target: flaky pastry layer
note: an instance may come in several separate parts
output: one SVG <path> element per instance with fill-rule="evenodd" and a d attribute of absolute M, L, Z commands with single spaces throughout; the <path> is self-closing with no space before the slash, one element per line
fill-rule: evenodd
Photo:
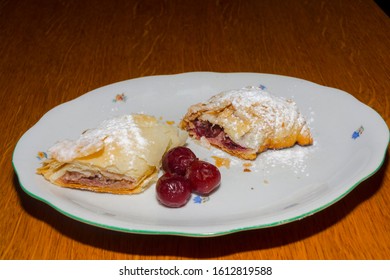
<path fill-rule="evenodd" d="M 57 143 L 49 149 L 49 159 L 43 163 L 41 167 L 37 169 L 37 173 L 42 175 L 49 181 L 59 186 L 107 193 L 122 194 L 130 194 L 142 192 L 156 181 L 162 157 L 166 151 L 174 147 L 184 144 L 188 134 L 173 126 L 159 121 L 154 117 L 141 114 L 134 114 L 117 117 L 104 121 L 96 128 L 85 131 L 77 140 L 64 140 Z"/>
<path fill-rule="evenodd" d="M 294 101 L 274 96 L 263 90 L 257 87 L 250 86 L 237 90 L 226 91 L 213 96 L 209 100 L 190 106 L 187 112 L 180 123 L 180 127 L 188 132 L 191 137 L 208 143 L 230 154 L 243 159 L 254 160 L 258 154 L 268 149 L 280 149 L 292 147 L 296 144 L 304 146 L 313 144 L 313 140 L 310 129 L 305 119 L 299 111 Z"/>

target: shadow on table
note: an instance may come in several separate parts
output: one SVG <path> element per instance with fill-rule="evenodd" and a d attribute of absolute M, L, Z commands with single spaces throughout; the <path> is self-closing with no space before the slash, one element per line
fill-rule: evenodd
<path fill-rule="evenodd" d="M 388 162 L 387 156 L 382 168 L 373 176 L 362 183 L 343 199 L 318 213 L 305 219 L 276 227 L 240 232 L 228 235 L 208 238 L 200 238 L 160 235 L 141 235 L 112 231 L 88 225 L 66 217 L 47 205 L 29 196 L 20 189 L 16 175 L 14 179 L 22 205 L 29 214 L 53 227 L 66 236 L 84 244 L 123 254 L 134 254 L 147 259 L 148 256 L 159 257 L 166 259 L 173 258 L 208 259 L 226 257 L 242 252 L 247 252 L 250 257 L 250 251 L 264 250 L 285 245 L 303 240 L 321 232 L 342 220 L 360 204 L 374 195 L 380 188 Z M 119 259 L 126 259 L 126 255 L 119 255 Z M 281 254 L 280 259 L 284 258 Z"/>
<path fill-rule="evenodd" d="M 389 16 L 390 16 L 390 12 L 388 0 L 375 0 L 375 3 Z"/>

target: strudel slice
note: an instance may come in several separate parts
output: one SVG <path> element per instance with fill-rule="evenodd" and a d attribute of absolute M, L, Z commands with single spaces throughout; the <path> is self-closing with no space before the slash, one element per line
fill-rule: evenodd
<path fill-rule="evenodd" d="M 250 86 L 237 90 L 232 90 L 220 93 L 212 97 L 207 101 L 190 106 L 187 112 L 180 123 L 180 127 L 189 132 L 189 136 L 216 147 L 230 154 L 243 159 L 254 160 L 258 154 L 268 149 L 279 149 L 291 147 L 297 144 L 304 146 L 313 144 L 313 139 L 309 127 L 305 119 L 299 111 L 294 101 L 274 96 L 263 90 L 257 87 Z"/>
<path fill-rule="evenodd" d="M 105 121 L 96 128 L 85 131 L 77 140 L 62 140 L 49 149 L 49 158 L 36 172 L 41 174 L 49 181 L 60 186 L 106 193 L 123 194 L 141 193 L 155 181 L 161 164 L 162 157 L 166 151 L 175 146 L 183 145 L 187 138 L 187 133 L 173 126 L 160 122 L 154 117 L 141 114 L 119 116 Z"/>

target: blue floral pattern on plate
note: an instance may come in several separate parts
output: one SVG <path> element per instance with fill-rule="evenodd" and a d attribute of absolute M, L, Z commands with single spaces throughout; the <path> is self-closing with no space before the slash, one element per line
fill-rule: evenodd
<path fill-rule="evenodd" d="M 356 130 L 354 131 L 352 135 L 352 139 L 354 139 L 354 140 L 360 137 L 360 135 L 364 132 L 364 128 L 365 127 L 361 126 Z"/>

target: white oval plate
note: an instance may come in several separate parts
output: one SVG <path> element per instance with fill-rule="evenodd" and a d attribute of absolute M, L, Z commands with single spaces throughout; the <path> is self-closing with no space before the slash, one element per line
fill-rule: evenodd
<path fill-rule="evenodd" d="M 382 164 L 389 139 L 389 130 L 385 122 L 376 112 L 345 92 L 299 79 L 284 76 L 250 73 L 223 73 L 195 72 L 175 75 L 146 77 L 120 82 L 94 90 L 76 99 L 56 107 L 44 115 L 39 122 L 26 132 L 17 144 L 13 156 L 13 164 L 23 190 L 31 196 L 48 204 L 63 214 L 81 222 L 113 230 L 146 234 L 166 234 L 201 237 L 221 235 L 246 230 L 270 227 L 298 220 L 322 210 L 345 196 L 361 182 L 376 172 Z M 154 185 L 140 195 L 110 195 L 63 188 L 50 184 L 34 172 L 46 155 L 45 151 L 58 140 L 77 138 L 85 129 L 94 127 L 103 120 L 113 116 L 132 113 L 146 113 L 177 124 L 190 106 L 224 90 L 241 88 L 248 85 L 264 86 L 271 94 L 294 99 L 301 111 L 309 121 L 316 142 L 310 147 L 294 147 L 290 149 L 264 152 L 250 166 L 248 161 L 241 161 L 213 148 L 209 150 L 188 139 L 188 145 L 200 158 L 214 163 L 214 156 L 231 159 L 230 168 L 221 167 L 222 181 L 220 188 L 209 197 L 193 196 L 187 206 L 177 209 L 168 209 L 156 201 Z"/>

